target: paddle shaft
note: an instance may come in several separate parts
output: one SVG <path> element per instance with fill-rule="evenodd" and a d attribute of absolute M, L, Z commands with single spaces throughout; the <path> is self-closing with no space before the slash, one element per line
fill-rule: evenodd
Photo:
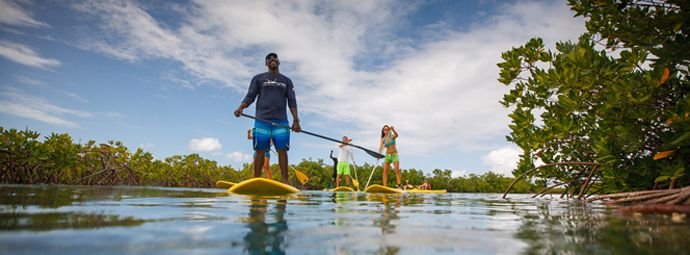
<path fill-rule="evenodd" d="M 353 164 L 354 168 L 353 166 L 354 178 L 355 182 L 353 182 L 353 185 L 356 181 L 357 185 L 355 185 L 357 189 L 357 191 L 359 191 L 359 187 L 358 183 L 359 185 L 357 174 L 357 165 L 354 161 L 354 158 L 353 160 Z"/>
<path fill-rule="evenodd" d="M 294 168 L 288 163 L 288 167 L 295 172 L 295 176 L 296 175 L 299 173 L 305 176 L 307 175 L 303 173 Z M 280 155 L 276 152 L 275 152 L 269 148 L 269 151 L 273 153 L 277 156 L 279 156 Z M 297 178 L 300 183 L 304 186 L 305 183 L 302 183 L 300 179 L 301 178 Z"/>
<path fill-rule="evenodd" d="M 362 147 L 360 146 L 349 143 L 346 143 L 340 140 L 335 139 L 324 136 L 314 133 L 308 131 L 302 130 L 301 133 L 303 133 L 331 141 L 342 144 L 351 146 L 356 148 L 361 149 L 368 153 L 370 155 L 379 159 L 385 157 L 385 156 L 381 154 Z M 277 123 L 267 120 L 246 114 L 242 113 L 241 115 L 245 117 L 264 122 L 280 127 L 288 129 L 292 129 L 289 126 Z"/>
<path fill-rule="evenodd" d="M 369 184 L 374 172 L 375 172 L 375 169 L 378 164 L 379 160 L 378 158 L 377 160 L 371 171 L 370 176 L 365 187 L 365 191 L 369 186 Z M 389 139 L 390 137 L 390 132 L 389 132 L 386 137 L 386 139 Z M 385 164 L 385 159 L 384 162 Z"/>
<path fill-rule="evenodd" d="M 379 159 L 377 159 L 376 163 L 374 165 L 370 174 L 370 176 L 366 184 L 364 189 L 365 189 L 369 187 L 369 184 L 377 166 L 379 161 Z"/>

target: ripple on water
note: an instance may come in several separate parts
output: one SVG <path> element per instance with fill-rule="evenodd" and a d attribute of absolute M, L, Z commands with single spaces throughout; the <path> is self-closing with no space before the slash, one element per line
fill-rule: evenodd
<path fill-rule="evenodd" d="M 549 198 L 533 199 L 528 195 L 512 195 L 506 200 L 498 194 L 377 194 L 307 191 L 289 196 L 253 197 L 230 195 L 222 190 L 169 188 L 2 185 L 0 189 L 0 254 L 45 254 L 140 253 L 186 254 L 193 253 L 246 253 L 331 254 L 335 253 L 400 254 L 438 253 L 455 254 L 516 254 L 520 253 L 619 254 L 651 253 L 664 254 L 682 254 L 690 251 L 690 227 L 687 222 L 673 223 L 663 216 L 647 216 L 617 215 L 603 205 Z"/>

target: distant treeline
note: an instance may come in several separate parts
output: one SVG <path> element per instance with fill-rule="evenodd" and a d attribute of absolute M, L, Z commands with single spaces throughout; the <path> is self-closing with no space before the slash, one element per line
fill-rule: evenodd
<path fill-rule="evenodd" d="M 141 149 L 131 152 L 119 141 L 110 141 L 98 145 L 94 140 L 83 144 L 75 143 L 68 134 L 52 134 L 41 139 L 39 132 L 27 130 L 5 129 L 0 126 L 0 183 L 23 184 L 54 184 L 109 185 L 163 186 L 176 187 L 213 187 L 217 180 L 241 181 L 252 177 L 253 169 L 252 164 L 244 164 L 241 169 L 218 165 L 216 161 L 205 159 L 197 154 L 183 156 L 177 155 L 160 160 L 154 158 L 152 154 Z M 480 175 L 471 174 L 464 177 L 451 177 L 451 170 L 434 169 L 430 176 L 417 169 L 402 170 L 402 179 L 416 185 L 421 184 L 425 178 L 431 183 L 434 189 L 446 189 L 451 192 L 503 192 L 513 179 L 491 172 Z M 309 159 L 292 166 L 310 177 L 305 189 L 319 190 L 333 186 L 332 175 L 332 166 L 324 164 L 322 160 L 313 160 Z M 521 182 L 516 185 L 515 192 L 533 192 L 545 186 Z M 366 180 L 373 166 L 366 164 L 357 168 L 361 186 L 365 185 Z M 382 168 L 378 166 L 372 180 L 372 184 L 381 184 Z M 278 164 L 273 164 L 271 168 L 274 178 L 280 178 Z M 290 181 L 296 186 L 301 186 L 290 170 Z M 394 174 L 390 174 L 388 183 L 395 183 Z"/>

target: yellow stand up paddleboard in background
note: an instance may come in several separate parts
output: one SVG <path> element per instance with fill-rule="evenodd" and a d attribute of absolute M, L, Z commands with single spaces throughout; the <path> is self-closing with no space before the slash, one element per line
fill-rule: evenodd
<path fill-rule="evenodd" d="M 447 193 L 447 190 L 443 189 L 444 190 L 426 190 L 412 189 L 408 189 L 410 190 L 406 190 L 403 192 L 412 193 Z"/>
<path fill-rule="evenodd" d="M 226 181 L 217 181 L 216 183 L 216 187 L 218 188 L 222 188 L 227 189 L 235 185 L 237 183 Z"/>
<path fill-rule="evenodd" d="M 253 178 L 248 180 L 238 183 L 229 188 L 228 192 L 237 194 L 246 195 L 283 195 L 295 193 L 299 192 L 299 190 L 289 185 L 280 182 L 265 178 Z"/>
<path fill-rule="evenodd" d="M 355 192 L 355 190 L 347 186 L 339 186 L 339 187 L 332 189 L 328 190 L 330 191 L 333 192 Z"/>
<path fill-rule="evenodd" d="M 403 191 L 399 189 L 390 187 L 383 186 L 381 185 L 375 184 L 366 188 L 364 192 L 371 193 L 403 193 Z"/>

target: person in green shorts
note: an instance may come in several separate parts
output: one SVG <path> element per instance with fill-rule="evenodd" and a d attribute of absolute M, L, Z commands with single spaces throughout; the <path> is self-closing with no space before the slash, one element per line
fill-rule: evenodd
<path fill-rule="evenodd" d="M 399 166 L 399 160 L 398 153 L 396 145 L 396 140 L 399 134 L 395 130 L 393 126 L 384 125 L 381 132 L 381 137 L 379 149 L 380 154 L 385 146 L 386 151 L 383 168 L 383 186 L 387 186 L 387 182 L 388 172 L 391 163 L 393 163 L 396 175 L 397 187 L 401 187 L 401 180 Z"/>
<path fill-rule="evenodd" d="M 339 146 L 340 152 L 338 157 L 336 181 L 336 189 L 340 184 L 341 176 L 345 176 L 347 186 L 350 186 L 350 168 L 349 163 L 350 161 L 354 162 L 354 161 L 350 145 L 340 144 Z M 353 140 L 347 137 L 348 136 L 343 136 L 342 141 L 347 144 Z"/>

